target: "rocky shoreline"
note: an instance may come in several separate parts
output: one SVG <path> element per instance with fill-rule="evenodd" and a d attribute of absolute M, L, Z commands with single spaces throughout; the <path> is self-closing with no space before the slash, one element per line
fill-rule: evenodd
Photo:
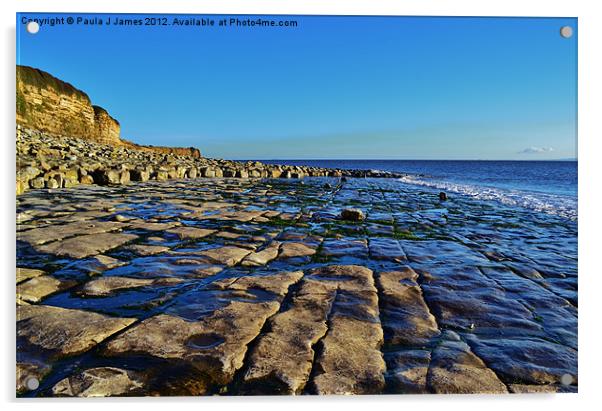
<path fill-rule="evenodd" d="M 54 188 L 67 188 L 82 184 L 111 185 L 123 185 L 132 182 L 163 181 L 175 179 L 214 178 L 287 178 L 300 179 L 306 177 L 353 177 L 398 178 L 403 174 L 371 170 L 353 170 L 265 164 L 257 161 L 241 162 L 195 156 L 177 155 L 181 152 L 164 152 L 147 149 L 141 146 L 109 145 L 72 137 L 58 136 L 17 125 L 16 132 L 17 162 L 16 191 L 19 195 L 29 189 Z"/>
<path fill-rule="evenodd" d="M 477 393 L 577 392 L 577 270 L 576 223 L 565 219 L 459 196 L 441 200 L 438 192 L 391 179 L 314 177 L 305 179 L 197 178 L 113 186 L 83 185 L 67 189 L 29 191 L 17 197 L 17 393 L 21 396 L 260 395 L 290 394 Z M 38 380 L 40 388 L 28 389 L 32 377 Z"/>

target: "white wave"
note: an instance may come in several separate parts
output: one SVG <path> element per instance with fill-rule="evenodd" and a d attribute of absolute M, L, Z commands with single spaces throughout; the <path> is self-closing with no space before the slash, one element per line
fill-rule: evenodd
<path fill-rule="evenodd" d="M 493 200 L 509 206 L 517 206 L 545 213 L 556 215 L 573 220 L 577 220 L 577 198 L 541 193 L 535 193 L 517 190 L 510 190 L 481 186 L 425 179 L 414 176 L 405 176 L 397 180 L 405 183 L 434 188 L 469 196 L 481 200 Z"/>

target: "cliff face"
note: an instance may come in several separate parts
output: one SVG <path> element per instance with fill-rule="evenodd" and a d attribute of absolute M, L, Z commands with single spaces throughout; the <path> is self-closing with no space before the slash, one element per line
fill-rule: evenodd
<path fill-rule="evenodd" d="M 25 66 L 17 66 L 17 124 L 53 134 L 71 136 L 106 144 L 120 144 L 120 124 L 103 109 L 92 105 L 87 94 L 43 71 Z"/>
<path fill-rule="evenodd" d="M 167 154 L 200 157 L 200 151 L 195 148 L 180 148 L 145 146 L 138 145 L 121 139 L 120 134 L 120 124 L 103 108 L 92 104 L 87 94 L 67 83 L 41 70 L 25 66 L 16 66 L 16 119 L 18 125 L 55 135 L 74 137 L 98 143 L 116 146 L 126 146 L 130 148 Z"/>

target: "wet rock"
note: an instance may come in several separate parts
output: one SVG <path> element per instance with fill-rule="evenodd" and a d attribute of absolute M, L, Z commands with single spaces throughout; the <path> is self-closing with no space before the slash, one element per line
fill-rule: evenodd
<path fill-rule="evenodd" d="M 284 242 L 281 244 L 279 258 L 282 259 L 292 258 L 299 257 L 305 257 L 314 255 L 316 252 L 316 248 L 308 244 L 296 242 Z"/>
<path fill-rule="evenodd" d="M 17 266 L 16 273 L 16 282 L 19 283 L 32 278 L 38 277 L 45 274 L 45 272 L 41 270 L 18 267 Z"/>
<path fill-rule="evenodd" d="M 245 257 L 241 264 L 244 266 L 260 266 L 265 265 L 269 262 L 277 257 L 281 243 L 277 241 L 272 241 L 267 247 L 260 251 L 251 253 Z"/>
<path fill-rule="evenodd" d="M 340 215 L 341 219 L 351 221 L 361 221 L 365 220 L 365 216 L 362 210 L 358 209 L 350 208 L 342 210 L 342 211 Z"/>
<path fill-rule="evenodd" d="M 198 254 L 208 259 L 211 263 L 216 264 L 220 264 L 228 266 L 233 266 L 237 264 L 245 257 L 250 254 L 249 250 L 237 247 L 231 246 L 226 246 L 203 251 Z"/>
<path fill-rule="evenodd" d="M 60 381 L 52 388 L 52 393 L 57 396 L 80 397 L 101 397 L 133 395 L 142 387 L 144 383 L 143 379 L 135 372 L 112 367 L 100 367 L 88 369 L 82 372 L 75 374 Z"/>
<path fill-rule="evenodd" d="M 387 366 L 386 380 L 388 385 L 393 393 L 400 394 L 424 394 L 428 393 L 426 381 L 429 365 L 431 358 L 429 350 L 410 349 L 401 351 L 392 352 L 385 354 L 385 358 Z"/>
<path fill-rule="evenodd" d="M 310 271 L 310 276 L 306 277 L 307 286 L 299 292 L 305 293 L 309 290 L 313 293 L 329 293 L 334 298 L 328 323 L 328 331 L 320 343 L 320 348 L 316 357 L 314 369 L 317 371 L 311 385 L 311 390 L 319 394 L 363 394 L 378 393 L 383 390 L 385 365 L 380 348 L 383 342 L 383 333 L 379 318 L 377 291 L 374 283 L 372 271 L 365 267 L 354 265 L 332 265 L 318 268 Z"/>
<path fill-rule="evenodd" d="M 28 384 L 29 380 L 33 378 L 40 382 L 51 371 L 51 367 L 46 364 L 38 362 L 17 362 L 16 367 L 16 389 L 17 393 L 23 393 L 29 391 L 31 387 Z"/>
<path fill-rule="evenodd" d="M 541 339 L 532 337 L 494 338 L 480 338 L 475 335 L 466 335 L 466 339 L 471 345 L 475 353 L 485 360 L 490 367 L 505 380 L 516 383 L 531 384 L 556 384 L 560 383 L 563 375 L 567 374 L 572 375 L 574 382 L 578 382 L 576 374 L 577 366 L 577 350 Z"/>
<path fill-rule="evenodd" d="M 120 246 L 138 238 L 138 236 L 133 234 L 111 233 L 100 233 L 80 236 L 35 247 L 37 250 L 44 253 L 48 253 L 60 256 L 66 256 L 74 258 L 82 258 L 97 254 Z"/>
<path fill-rule="evenodd" d="M 139 255 L 144 256 L 149 256 L 162 253 L 168 251 L 169 251 L 169 247 L 140 244 L 132 245 L 123 248 L 133 252 Z"/>
<path fill-rule="evenodd" d="M 322 245 L 322 255 L 329 257 L 336 257 L 351 256 L 355 258 L 366 258 L 368 255 L 367 242 L 363 239 L 358 239 L 344 238 L 342 239 L 325 239 Z"/>
<path fill-rule="evenodd" d="M 216 230 L 196 228 L 194 227 L 176 227 L 178 228 L 173 228 L 166 231 L 168 233 L 177 235 L 181 239 L 185 239 L 194 240 L 203 238 L 208 236 L 216 232 Z"/>
<path fill-rule="evenodd" d="M 124 277 L 111 276 L 109 277 L 103 277 L 87 282 L 79 292 L 82 295 L 90 297 L 95 297 L 106 296 L 114 294 L 116 291 L 121 290 L 135 288 L 153 284 L 155 280 L 130 278 Z"/>
<path fill-rule="evenodd" d="M 104 255 L 96 255 L 96 256 L 81 260 L 77 262 L 77 268 L 85 272 L 90 276 L 97 275 L 107 270 L 127 264 L 126 262 Z"/>
<path fill-rule="evenodd" d="M 35 350 L 44 350 L 50 352 L 56 357 L 61 357 L 83 353 L 110 336 L 136 321 L 132 318 L 117 318 L 86 311 L 39 305 L 17 306 L 17 336 L 23 349 L 31 347 Z"/>
<path fill-rule="evenodd" d="M 379 260 L 388 260 L 398 262 L 403 262 L 407 260 L 406 256 L 398 241 L 391 238 L 376 238 L 374 237 L 369 239 L 369 250 L 371 258 Z"/>
<path fill-rule="evenodd" d="M 342 394 L 378 394 L 384 389 L 384 373 L 386 368 L 380 348 L 383 340 L 382 330 L 379 323 L 361 321 L 351 317 L 338 316 L 330 320 L 328 333 L 321 341 L 322 348 L 316 360 L 318 372 L 313 380 L 313 385 L 316 393 L 321 395 Z"/>
<path fill-rule="evenodd" d="M 211 386 L 228 384 L 232 379 L 236 371 L 242 367 L 248 344 L 258 335 L 266 319 L 278 311 L 279 303 L 275 301 L 255 303 L 232 301 L 228 305 L 217 310 L 209 316 L 198 322 L 186 321 L 180 318 L 161 314 L 150 318 L 122 334 L 108 343 L 105 354 L 111 356 L 136 354 L 183 361 L 195 370 L 197 383 L 195 391 L 189 393 L 202 394 Z"/>
<path fill-rule="evenodd" d="M 66 289 L 73 284 L 66 282 L 62 282 L 51 276 L 47 275 L 42 275 L 28 280 L 22 283 L 17 286 L 17 304 L 30 303 L 35 303 L 39 302 L 44 298 L 54 293 Z"/>
<path fill-rule="evenodd" d="M 428 307 L 424 301 L 421 290 L 416 281 L 418 276 L 410 267 L 406 266 L 399 271 L 381 272 L 377 277 L 377 282 L 381 295 L 381 317 L 387 344 L 404 344 L 410 346 L 423 346 L 428 344 L 431 339 L 439 335 L 439 331 L 434 317 L 430 312 Z"/>
<path fill-rule="evenodd" d="M 563 393 L 567 392 L 570 393 L 577 392 L 577 387 L 575 386 L 553 385 L 555 384 L 543 385 L 536 385 L 514 384 L 510 384 L 509 387 L 511 393 L 522 394 L 542 394 L 559 393 Z"/>
<path fill-rule="evenodd" d="M 303 271 L 295 271 L 293 272 L 282 272 L 272 275 L 265 275 L 245 276 L 233 278 L 229 278 L 211 283 L 213 288 L 246 291 L 253 289 L 261 289 L 282 297 L 286 295 L 290 286 L 298 281 L 303 275 Z"/>
<path fill-rule="evenodd" d="M 42 244 L 78 235 L 87 234 L 94 234 L 108 232 L 120 229 L 125 227 L 122 223 L 103 221 L 77 221 L 72 223 L 51 225 L 45 227 L 35 228 L 18 234 L 18 240 L 26 242 L 33 245 Z"/>
<path fill-rule="evenodd" d="M 163 223 L 142 221 L 138 220 L 139 221 L 132 221 L 128 222 L 129 228 L 137 230 L 156 231 L 167 231 L 172 228 L 180 225 L 180 222 L 167 222 Z M 180 236 L 195 235 L 200 235 L 203 233 L 185 230 L 179 232 L 172 232 L 181 238 L 190 238 L 188 237 L 182 237 Z M 195 238 L 203 238 L 201 237 L 192 237 Z"/>
<path fill-rule="evenodd" d="M 472 352 L 467 344 L 449 337 L 448 332 L 441 343 L 433 351 L 427 378 L 428 387 L 432 392 L 440 394 L 462 394 L 477 393 L 486 394 L 507 393 L 507 388 L 492 370 L 488 368 L 483 361 Z"/>
<path fill-rule="evenodd" d="M 243 392 L 251 394 L 300 394 L 307 383 L 311 372 L 315 354 L 314 345 L 324 336 L 328 329 L 326 321 L 334 296 L 319 294 L 304 294 L 293 299 L 289 309 L 276 315 L 269 320 L 269 332 L 260 337 L 249 359 L 249 366 L 243 377 Z"/>

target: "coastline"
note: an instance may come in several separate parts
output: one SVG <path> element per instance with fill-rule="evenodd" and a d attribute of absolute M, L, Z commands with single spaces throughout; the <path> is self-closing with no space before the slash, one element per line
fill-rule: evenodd
<path fill-rule="evenodd" d="M 305 177 L 350 177 L 401 178 L 405 174 L 374 170 L 340 169 L 318 167 L 268 164 L 257 161 L 242 162 L 238 161 L 206 158 L 199 155 L 179 155 L 183 149 L 160 148 L 158 152 L 136 145 L 116 146 L 90 141 L 79 138 L 55 135 L 17 125 L 17 162 L 16 191 L 18 196 L 29 189 L 52 188 L 69 188 L 80 184 L 113 185 L 122 185 L 130 182 L 161 181 L 201 177 L 212 178 L 286 178 L 301 179 Z"/>
<path fill-rule="evenodd" d="M 302 180 L 233 178 L 182 179 L 121 185 L 82 185 L 61 190 L 31 190 L 17 197 L 17 242 L 18 394 L 23 396 L 325 394 L 577 392 L 577 270 L 576 225 L 570 221 L 458 196 L 442 201 L 434 191 L 388 179 L 319 177 Z M 42 381 L 38 390 L 25 390 L 26 378 L 33 375 Z M 362 211 L 344 218 L 343 211 L 351 208 Z M 572 376 L 568 384 L 560 383 L 564 375 Z"/>

